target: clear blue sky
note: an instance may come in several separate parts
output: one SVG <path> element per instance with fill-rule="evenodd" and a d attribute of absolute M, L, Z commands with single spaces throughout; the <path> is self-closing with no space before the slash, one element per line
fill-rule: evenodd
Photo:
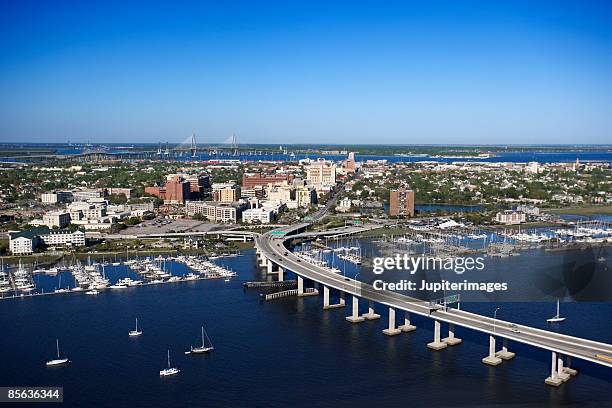
<path fill-rule="evenodd" d="M 511 1 L 327 2 L 199 1 L 189 2 L 73 1 L 0 1 L 0 141 L 180 142 L 196 130 L 200 142 L 221 142 L 235 132 L 240 142 L 261 143 L 612 143 L 612 2 L 578 1 Z"/>

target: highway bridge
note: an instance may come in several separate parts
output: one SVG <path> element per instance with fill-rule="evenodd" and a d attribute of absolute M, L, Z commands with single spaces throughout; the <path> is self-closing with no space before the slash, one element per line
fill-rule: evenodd
<path fill-rule="evenodd" d="M 313 233 L 295 235 L 309 224 L 302 224 L 272 231 L 262 235 L 258 234 L 253 235 L 260 265 L 267 267 L 269 272 L 278 269 L 279 280 L 283 280 L 284 271 L 291 271 L 297 275 L 299 296 L 304 294 L 304 278 L 323 286 L 323 309 L 345 306 L 345 294 L 352 295 L 352 313 L 346 320 L 356 323 L 381 317 L 374 312 L 373 303 L 387 305 L 389 312 L 389 327 L 382 332 L 388 335 L 394 335 L 415 330 L 414 326 L 410 324 L 410 312 L 433 319 L 434 326 L 434 337 L 432 342 L 427 345 L 431 350 L 440 350 L 462 342 L 455 335 L 455 326 L 476 330 L 489 335 L 489 354 L 483 358 L 483 363 L 495 366 L 514 357 L 514 353 L 508 350 L 506 341 L 510 340 L 534 346 L 551 352 L 551 372 L 545 383 L 552 386 L 559 386 L 578 372 L 570 368 L 569 357 L 580 358 L 603 366 L 612 367 L 612 345 L 526 326 L 469 312 L 448 306 L 434 306 L 429 302 L 406 296 L 396 292 L 376 290 L 370 285 L 332 272 L 328 269 L 307 262 L 290 251 L 285 244 L 297 237 L 313 236 Z M 329 304 L 329 292 L 331 288 L 340 292 L 340 303 L 335 305 Z M 395 318 L 396 310 L 405 311 L 405 320 L 402 325 L 396 326 Z M 361 299 L 369 301 L 369 311 L 359 316 L 359 303 Z M 448 324 L 449 332 L 447 337 L 441 339 L 441 323 Z M 500 351 L 496 347 L 496 338 L 503 339 L 503 346 Z M 569 358 L 564 362 L 563 355 Z"/>

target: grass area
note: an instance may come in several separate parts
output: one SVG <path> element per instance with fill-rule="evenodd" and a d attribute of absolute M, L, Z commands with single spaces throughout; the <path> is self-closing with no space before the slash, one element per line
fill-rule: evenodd
<path fill-rule="evenodd" d="M 587 215 L 612 215 L 612 205 L 591 205 L 593 206 L 570 207 L 550 209 L 546 209 L 545 212 L 549 213 L 558 214 Z"/>

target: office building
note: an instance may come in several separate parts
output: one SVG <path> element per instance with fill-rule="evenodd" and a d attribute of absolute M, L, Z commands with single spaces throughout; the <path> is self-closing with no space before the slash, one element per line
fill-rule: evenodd
<path fill-rule="evenodd" d="M 415 194 L 413 190 L 409 190 L 403 187 L 396 190 L 391 190 L 390 195 L 390 201 L 389 214 L 390 216 L 405 217 L 410 217 L 414 216 L 414 206 Z"/>

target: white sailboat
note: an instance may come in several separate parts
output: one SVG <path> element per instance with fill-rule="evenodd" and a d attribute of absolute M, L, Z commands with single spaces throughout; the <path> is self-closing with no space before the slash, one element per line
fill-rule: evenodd
<path fill-rule="evenodd" d="M 136 317 L 135 322 L 135 329 L 130 331 L 129 334 L 130 337 L 134 337 L 139 336 L 142 334 L 142 330 L 139 330 L 138 324 L 138 320 Z"/>
<path fill-rule="evenodd" d="M 561 317 L 560 314 L 560 301 L 561 300 L 557 299 L 557 311 L 556 315 L 551 318 L 547 319 L 547 322 L 551 323 L 555 323 L 564 321 L 565 319 L 565 317 Z"/>
<path fill-rule="evenodd" d="M 168 363 L 168 368 L 160 370 L 160 376 L 162 377 L 175 375 L 179 373 L 180 371 L 179 369 L 175 367 L 171 367 L 170 358 L 170 353 L 168 348 L 168 355 L 167 353 Z"/>
<path fill-rule="evenodd" d="M 185 354 L 200 354 L 209 352 L 213 350 L 214 350 L 214 348 L 203 326 L 202 326 L 201 330 L 202 340 L 202 346 L 200 347 L 195 347 L 191 346 L 189 351 L 186 351 Z M 206 346 L 205 339 L 208 340 L 209 346 Z"/>
<path fill-rule="evenodd" d="M 59 339 L 56 339 L 57 355 L 57 359 L 54 359 L 46 362 L 47 367 L 48 366 L 52 366 L 61 365 L 65 364 L 69 362 L 68 358 L 60 358 L 59 341 Z"/>

